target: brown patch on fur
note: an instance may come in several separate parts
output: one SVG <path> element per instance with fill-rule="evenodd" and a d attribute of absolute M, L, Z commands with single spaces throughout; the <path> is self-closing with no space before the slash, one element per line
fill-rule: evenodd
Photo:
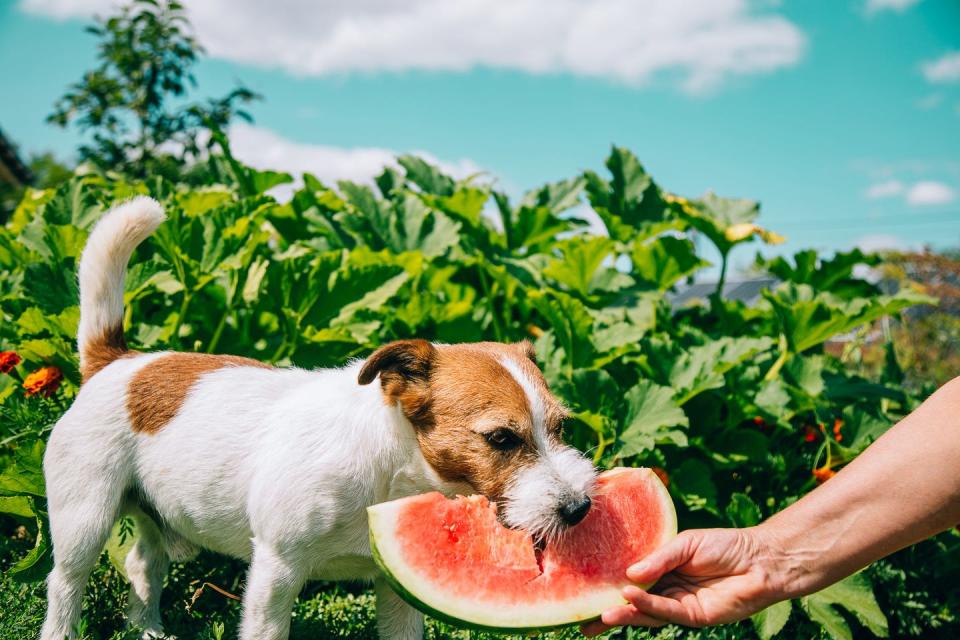
<path fill-rule="evenodd" d="M 115 360 L 131 355 L 124 337 L 122 325 L 116 325 L 104 332 L 101 336 L 86 343 L 81 354 L 81 363 L 80 370 L 82 382 L 85 383 L 97 373 Z"/>
<path fill-rule="evenodd" d="M 507 358 L 523 372 L 540 395 L 549 439 L 560 445 L 560 428 L 567 411 L 549 392 L 546 382 L 534 361 L 531 343 L 505 344 L 493 342 L 434 346 L 421 339 L 388 344 L 374 353 L 361 370 L 359 382 L 366 385 L 379 373 L 386 402 L 398 404 L 416 428 L 420 448 L 426 460 L 446 481 L 465 481 L 477 491 L 495 500 L 503 496 L 510 481 L 521 468 L 533 463 L 538 456 L 530 403 L 522 387 L 499 360 Z M 510 429 L 523 440 L 521 446 L 505 451 L 493 448 L 484 436 L 500 428 Z"/>
<path fill-rule="evenodd" d="M 193 385 L 205 374 L 226 367 L 240 366 L 245 367 L 272 368 L 266 364 L 255 360 L 237 356 L 194 353 L 172 353 L 158 358 L 135 373 L 128 386 L 127 408 L 134 432 L 150 434 L 157 433 L 177 415 Z"/>

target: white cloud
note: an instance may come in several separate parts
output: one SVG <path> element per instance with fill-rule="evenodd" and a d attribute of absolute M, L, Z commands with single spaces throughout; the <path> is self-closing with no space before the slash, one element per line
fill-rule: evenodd
<path fill-rule="evenodd" d="M 339 180 L 347 180 L 369 184 L 387 166 L 398 167 L 396 160 L 397 152 L 389 149 L 370 147 L 347 148 L 299 143 L 282 137 L 270 130 L 241 123 L 230 126 L 229 135 L 231 149 L 235 157 L 250 166 L 264 170 L 268 169 L 290 173 L 299 179 L 300 173 L 309 172 L 326 184 L 333 186 Z M 450 176 L 460 179 L 481 172 L 479 166 L 469 159 L 463 159 L 453 162 L 445 162 L 426 152 L 415 150 L 414 154 L 437 166 Z M 292 190 L 288 188 L 282 188 L 275 194 L 282 199 Z"/>
<path fill-rule="evenodd" d="M 903 250 L 907 248 L 907 243 L 901 238 L 897 236 L 888 234 L 869 234 L 861 237 L 854 241 L 854 245 L 862 251 L 866 253 L 870 253 L 888 250 Z"/>
<path fill-rule="evenodd" d="M 928 82 L 943 84 L 960 82 L 960 51 L 957 51 L 948 53 L 935 60 L 927 62 L 922 65 L 922 70 L 924 75 Z"/>
<path fill-rule="evenodd" d="M 906 184 L 900 180 L 891 178 L 870 185 L 864 192 L 864 197 L 871 200 L 897 198 L 902 198 L 907 204 L 917 207 L 948 204 L 956 199 L 956 193 L 953 188 L 944 183 L 930 180 L 917 181 L 911 184 Z"/>
<path fill-rule="evenodd" d="M 868 187 L 864 195 L 869 199 L 880 199 L 894 197 L 902 194 L 905 188 L 902 182 L 894 179 L 876 183 Z"/>
<path fill-rule="evenodd" d="M 888 11 L 903 12 L 919 2 L 919 0 L 867 0 L 866 5 L 867 14 L 871 14 L 883 11 Z"/>
<path fill-rule="evenodd" d="M 952 202 L 956 197 L 955 191 L 949 186 L 939 182 L 931 181 L 922 181 L 916 183 L 910 187 L 906 194 L 906 199 L 907 203 L 913 206 L 925 206 L 946 204 Z"/>
<path fill-rule="evenodd" d="M 678 79 L 685 91 L 699 92 L 714 88 L 731 76 L 770 72 L 799 62 L 807 40 L 797 25 L 771 8 L 763 8 L 747 0 L 699 0 L 690 3 L 671 0 L 519 0 L 492 2 L 481 0 L 277 0 L 268 3 L 257 0 L 186 0 L 198 37 L 212 55 L 244 63 L 283 68 L 295 73 L 313 75 L 359 71 L 398 71 L 414 69 L 460 71 L 479 66 L 514 69 L 532 73 L 568 73 L 612 79 L 632 85 L 647 83 L 663 71 Z M 21 0 L 20 6 L 29 12 L 61 18 L 89 15 L 112 6 L 111 0 Z"/>

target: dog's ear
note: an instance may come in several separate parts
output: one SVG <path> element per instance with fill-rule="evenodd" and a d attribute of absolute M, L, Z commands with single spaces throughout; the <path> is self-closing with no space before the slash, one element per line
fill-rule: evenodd
<path fill-rule="evenodd" d="M 387 344 L 376 351 L 369 357 L 360 371 L 357 382 L 362 385 L 370 384 L 379 374 L 383 388 L 398 383 L 415 383 L 427 380 L 436 354 L 436 348 L 426 340 L 417 339 L 397 341 Z"/>
<path fill-rule="evenodd" d="M 405 415 L 418 427 L 425 427 L 430 425 L 430 391 L 429 378 L 437 351 L 435 347 L 427 341 L 418 339 L 392 342 L 375 351 L 366 361 L 358 376 L 359 385 L 368 385 L 379 375 L 382 391 L 388 399 L 399 403 Z"/>
<path fill-rule="evenodd" d="M 536 365 L 538 365 L 535 347 L 529 340 L 523 340 L 514 344 L 514 346 L 518 348 L 522 354 Z"/>

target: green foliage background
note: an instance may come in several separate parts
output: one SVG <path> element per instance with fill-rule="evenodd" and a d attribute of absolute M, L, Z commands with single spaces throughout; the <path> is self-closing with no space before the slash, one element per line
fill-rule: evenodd
<path fill-rule="evenodd" d="M 824 346 L 837 335 L 863 335 L 873 321 L 934 300 L 906 288 L 892 296 L 854 275 L 857 265 L 875 265 L 878 258 L 855 251 L 823 259 L 812 250 L 756 264 L 783 282 L 751 307 L 721 298 L 731 253 L 742 243 L 780 241 L 780 236 L 757 225 L 758 203 L 708 194 L 692 201 L 663 190 L 628 150 L 613 147 L 603 169 L 542 186 L 514 202 L 481 177 L 456 181 L 417 157 L 402 157 L 371 184 L 323 184 L 314 177 L 253 170 L 232 158 L 224 130 L 257 95 L 241 86 L 216 100 L 190 101 L 194 66 L 202 50 L 190 31 L 185 10 L 176 0 L 132 0 L 88 29 L 98 40 L 97 64 L 55 104 L 49 123 L 80 128 L 85 136 L 76 173 L 46 155 L 32 160 L 37 189 L 0 191 L 0 350 L 16 350 L 24 362 L 0 380 L 0 639 L 34 637 L 45 611 L 42 580 L 50 566 L 42 461 L 45 437 L 78 391 L 76 266 L 86 238 L 95 221 L 113 204 L 139 193 L 160 199 L 170 218 L 133 256 L 126 281 L 126 332 L 132 348 L 236 353 L 285 366 L 336 367 L 393 339 L 419 337 L 447 342 L 534 339 L 540 364 L 553 389 L 574 411 L 565 436 L 600 465 L 658 466 L 668 477 L 682 527 L 751 526 L 815 487 L 816 479 L 847 463 L 932 390 L 904 377 L 891 344 L 885 345 L 883 363 L 854 367 L 831 356 Z M 957 589 L 960 536 L 952 531 L 881 561 L 861 573 L 796 603 L 781 603 L 740 624 L 708 629 L 617 630 L 616 638 L 959 637 Z M 204 584 L 239 594 L 245 569 L 238 561 L 206 554 L 171 571 L 162 604 L 168 631 L 182 638 L 220 639 L 235 634 L 240 606 Z M 315 583 L 307 586 L 294 610 L 293 638 L 374 638 L 372 597 L 364 585 Z M 133 638 L 140 634 L 124 631 L 123 556 L 136 530 L 121 521 L 87 587 L 81 631 L 83 638 Z M 670 303 L 675 290 L 707 265 L 699 250 L 709 242 L 721 256 L 718 291 L 699 304 L 678 308 Z M 25 397 L 22 381 L 41 366 L 56 366 L 65 382 L 52 397 Z M 576 208 L 587 203 L 600 215 L 608 234 L 589 233 Z M 488 638 L 437 623 L 428 620 L 429 638 Z M 554 636 L 577 637 L 574 629 Z"/>
<path fill-rule="evenodd" d="M 40 458 L 48 431 L 76 393 L 79 382 L 74 342 L 77 320 L 76 265 L 90 227 L 115 202 L 142 192 L 162 201 L 170 219 L 134 254 L 126 282 L 126 332 L 132 348 L 234 353 L 290 367 L 336 367 L 391 340 L 416 336 L 446 342 L 534 339 L 540 364 L 553 389 L 573 410 L 566 437 L 601 466 L 642 465 L 665 468 L 683 527 L 751 526 L 815 487 L 812 469 L 841 467 L 917 403 L 919 398 L 906 392 L 892 348 L 880 377 L 863 378 L 823 351 L 826 340 L 929 299 L 908 289 L 889 296 L 854 275 L 854 266 L 874 260 L 856 251 L 821 260 L 813 251 L 762 265 L 784 281 L 751 307 L 715 296 L 682 309 L 670 305 L 670 292 L 705 266 L 696 243 L 713 242 L 725 260 L 739 244 L 778 238 L 756 224 L 758 204 L 709 195 L 691 201 L 663 190 L 629 151 L 614 147 L 604 169 L 536 188 L 515 202 L 479 178 L 456 181 L 420 159 L 406 155 L 369 185 L 342 182 L 334 187 L 305 174 L 289 201 L 277 202 L 270 190 L 294 181 L 288 174 L 249 169 L 233 159 L 221 135 L 221 152 L 210 154 L 202 168 L 203 185 L 95 173 L 75 176 L 55 189 L 29 190 L 0 234 L 0 348 L 16 350 L 25 360 L 11 375 L 0 377 L 0 506 L 7 571 L 0 588 L 0 632 L 11 638 L 35 634 L 44 608 L 40 580 L 49 566 Z M 632 634 L 636 637 L 750 637 L 956 636 L 957 534 L 950 533 L 894 556 L 824 592 L 772 608 L 751 622 L 705 631 L 669 629 Z M 207 554 L 173 572 L 164 598 L 173 632 L 184 638 L 234 633 L 239 606 L 208 590 L 189 611 L 184 607 L 198 584 L 207 580 L 235 593 L 242 589 L 242 565 Z M 296 609 L 295 637 L 372 637 L 371 599 L 362 586 L 317 584 L 304 593 Z M 85 628 L 90 637 L 121 638 L 124 583 L 106 554 L 87 595 Z M 58 366 L 67 378 L 53 398 L 25 397 L 19 381 L 42 364 Z M 589 234 L 575 212 L 585 200 L 602 217 L 610 236 Z M 431 624 L 431 637 L 459 637 L 453 628 Z"/>

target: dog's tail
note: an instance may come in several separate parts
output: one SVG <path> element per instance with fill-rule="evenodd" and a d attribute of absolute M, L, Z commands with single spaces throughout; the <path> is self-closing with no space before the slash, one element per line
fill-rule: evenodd
<path fill-rule="evenodd" d="M 166 219 L 161 205 L 152 198 L 140 196 L 119 205 L 103 216 L 91 233 L 82 254 L 79 267 L 80 311 L 78 342 L 81 375 L 84 382 L 113 361 L 128 351 L 123 332 L 124 298 L 124 283 L 126 266 L 135 248 Z"/>

